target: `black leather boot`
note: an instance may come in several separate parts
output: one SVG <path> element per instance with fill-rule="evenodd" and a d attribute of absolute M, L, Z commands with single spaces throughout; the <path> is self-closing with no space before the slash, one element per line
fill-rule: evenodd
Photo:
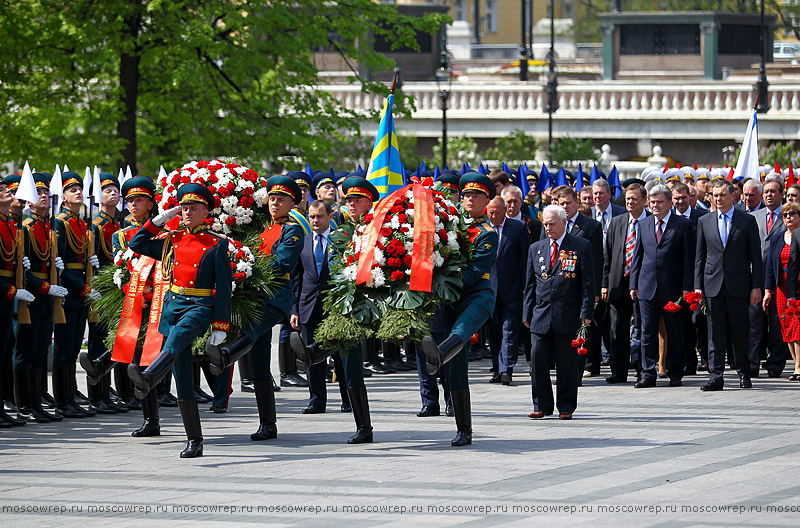
<path fill-rule="evenodd" d="M 162 379 L 170 372 L 174 361 L 174 355 L 166 350 L 162 350 L 153 362 L 142 371 L 138 365 L 128 365 L 127 369 L 129 377 L 134 386 L 134 394 L 139 400 L 143 400 L 147 393 Z M 196 404 L 196 400 L 192 400 Z"/>
<path fill-rule="evenodd" d="M 457 428 L 457 435 L 451 442 L 451 446 L 462 446 L 471 445 L 472 441 L 471 409 L 470 400 L 470 393 L 468 389 L 452 390 L 450 392 Z"/>
<path fill-rule="evenodd" d="M 241 391 L 252 393 L 254 392 L 253 377 L 253 369 L 251 356 L 249 354 L 240 359 L 239 363 L 240 387 Z"/>
<path fill-rule="evenodd" d="M 447 337 L 441 344 L 437 346 L 435 340 L 429 336 L 424 337 L 421 344 L 422 349 L 427 361 L 426 369 L 429 375 L 436 375 L 440 367 L 458 354 L 462 349 L 464 344 L 461 338 L 454 334 Z"/>
<path fill-rule="evenodd" d="M 41 378 L 46 376 L 46 372 L 36 369 L 29 371 L 29 378 L 28 393 L 31 404 L 31 415 L 35 421 L 40 423 L 59 422 L 64 419 L 56 413 L 50 413 L 43 408 L 42 401 L 42 385 Z"/>
<path fill-rule="evenodd" d="M 193 458 L 203 456 L 203 438 L 198 406 L 195 398 L 183 400 L 178 400 L 178 405 L 188 441 L 186 447 L 180 454 L 180 458 Z"/>
<path fill-rule="evenodd" d="M 256 432 L 250 435 L 251 440 L 258 441 L 277 438 L 276 414 L 276 410 L 274 393 L 272 381 L 254 381 L 254 388 L 257 404 L 260 424 Z"/>
<path fill-rule="evenodd" d="M 133 386 L 130 380 L 127 372 L 128 368 L 127 364 L 118 363 L 113 369 L 114 380 L 117 396 L 117 407 L 124 407 L 130 410 L 141 410 L 141 403 L 133 396 Z"/>
<path fill-rule="evenodd" d="M 70 378 L 72 374 L 68 365 L 67 367 L 53 367 L 53 388 L 55 405 L 57 414 L 65 418 L 83 418 L 87 415 L 73 402 L 74 394 L 73 385 Z"/>
<path fill-rule="evenodd" d="M 102 378 L 97 384 L 88 384 L 88 390 L 90 402 L 89 410 L 93 410 L 98 414 L 116 414 L 116 409 L 114 406 L 110 406 L 106 403 L 105 384 Z M 89 379 L 87 375 L 87 381 Z"/>
<path fill-rule="evenodd" d="M 88 378 L 89 383 L 95 385 L 119 363 L 111 360 L 112 350 L 108 350 L 95 360 L 90 359 L 87 352 L 81 352 L 79 355 L 79 360 L 82 367 L 85 371 Z"/>
<path fill-rule="evenodd" d="M 7 424 L 7 427 L 18 426 L 23 426 L 28 422 L 24 419 L 21 419 L 7 414 L 2 404 L 0 406 L 0 422 Z M 20 398 L 20 391 L 15 390 L 18 382 L 12 368 L 12 371 L 8 373 L 12 379 L 11 383 L 12 387 L 3 387 L 3 389 L 9 389 L 14 391 L 15 410 L 18 414 L 20 408 L 23 404 L 24 398 Z M 0 394 L 3 394 L 2 389 L 0 389 Z"/>
<path fill-rule="evenodd" d="M 207 344 L 205 350 L 210 362 L 210 372 L 215 375 L 220 375 L 224 369 L 234 363 L 250 351 L 254 343 L 248 336 L 242 334 L 232 342 L 223 347 Z"/>
<path fill-rule="evenodd" d="M 157 399 L 159 406 L 164 407 L 178 407 L 177 398 L 171 394 L 171 385 L 173 377 L 172 370 L 170 370 L 161 380 L 154 389 L 157 391 L 158 398 Z"/>
<path fill-rule="evenodd" d="M 160 436 L 159 414 L 156 391 L 150 391 L 142 402 L 142 408 L 144 420 L 143 425 L 138 429 L 132 432 L 132 437 L 145 437 Z"/>
<path fill-rule="evenodd" d="M 195 397 L 198 403 L 208 403 L 213 401 L 213 397 L 208 394 L 202 389 L 201 384 L 201 363 L 198 361 L 193 361 L 192 363 L 194 387 Z"/>
<path fill-rule="evenodd" d="M 357 428 L 356 433 L 347 440 L 347 444 L 354 444 L 369 443 L 373 442 L 373 430 L 371 423 L 367 391 L 365 386 L 347 388 L 354 418 Z"/>
<path fill-rule="evenodd" d="M 316 341 L 307 346 L 299 332 L 291 332 L 289 341 L 290 346 L 296 357 L 308 365 L 315 365 L 325 361 L 336 352 L 334 350 L 327 351 L 321 349 Z"/>
<path fill-rule="evenodd" d="M 103 395 L 103 401 L 105 405 L 113 409 L 117 413 L 125 413 L 129 411 L 128 407 L 124 405 L 122 406 L 117 405 L 116 401 L 111 397 L 111 373 L 107 372 L 103 377 L 101 381 L 103 388 L 102 387 Z"/>
<path fill-rule="evenodd" d="M 71 363 L 70 367 L 70 375 L 69 379 L 72 386 L 72 393 L 74 396 L 72 402 L 76 409 L 87 417 L 94 417 L 97 413 L 96 409 L 91 408 L 89 398 L 85 396 L 78 390 L 77 383 L 77 378 L 76 371 L 77 363 Z M 82 405 L 87 405 L 87 408 L 82 407 Z"/>
<path fill-rule="evenodd" d="M 297 372 L 297 359 L 290 343 L 288 342 L 279 342 L 278 353 L 280 376 L 280 385 L 284 387 L 308 387 L 308 382 Z"/>

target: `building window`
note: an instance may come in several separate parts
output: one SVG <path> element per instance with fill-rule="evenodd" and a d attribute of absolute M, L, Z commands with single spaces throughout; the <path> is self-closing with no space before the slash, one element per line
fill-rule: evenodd
<path fill-rule="evenodd" d="M 489 33 L 497 33 L 497 0 L 486 0 L 486 11 L 485 15 L 486 27 L 486 31 Z"/>
<path fill-rule="evenodd" d="M 459 21 L 466 20 L 466 0 L 455 0 L 455 12 L 454 19 Z"/>

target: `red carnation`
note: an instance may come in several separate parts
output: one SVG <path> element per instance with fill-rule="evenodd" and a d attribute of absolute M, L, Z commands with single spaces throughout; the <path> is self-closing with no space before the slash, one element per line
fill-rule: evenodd
<path fill-rule="evenodd" d="M 578 337 L 576 340 L 579 346 L 581 346 L 585 344 L 586 343 L 586 339 L 583 337 Z"/>
<path fill-rule="evenodd" d="M 414 205 L 413 203 L 409 203 L 406 205 L 406 209 L 414 209 Z"/>
<path fill-rule="evenodd" d="M 198 167 L 202 168 L 206 168 L 209 166 L 209 162 L 204 160 L 202 160 L 197 163 L 197 164 Z"/>
<path fill-rule="evenodd" d="M 403 233 L 405 233 L 409 232 L 409 228 L 405 227 L 400 227 L 400 231 Z"/>
<path fill-rule="evenodd" d="M 219 181 L 218 177 L 215 176 L 217 175 L 212 174 L 208 177 L 208 181 L 212 183 L 216 183 Z"/>
<path fill-rule="evenodd" d="M 242 194 L 245 196 L 249 196 L 253 195 L 254 191 L 255 190 L 251 187 L 246 187 L 242 190 Z"/>
<path fill-rule="evenodd" d="M 217 208 L 221 207 L 221 198 L 218 196 L 214 196 L 215 204 L 215 208 Z"/>
<path fill-rule="evenodd" d="M 239 282 L 243 282 L 246 278 L 246 273 L 244 272 L 237 272 L 235 275 L 236 280 Z"/>
<path fill-rule="evenodd" d="M 254 199 L 248 196 L 242 196 L 242 197 L 239 202 L 240 207 L 249 207 L 253 205 L 254 203 Z"/>
<path fill-rule="evenodd" d="M 166 190 L 168 194 L 170 194 L 174 193 L 175 189 L 175 187 L 171 185 L 170 185 Z"/>
<path fill-rule="evenodd" d="M 226 187 L 222 187 L 218 189 L 219 196 L 223 198 L 225 198 L 227 197 L 231 194 Z"/>
<path fill-rule="evenodd" d="M 579 345 L 576 339 L 573 339 L 571 342 L 571 346 L 574 348 L 579 348 Z"/>
<path fill-rule="evenodd" d="M 411 267 L 412 263 L 412 256 L 408 254 L 406 254 L 403 258 L 403 262 L 407 267 Z"/>
<path fill-rule="evenodd" d="M 438 234 L 442 242 L 445 243 L 447 242 L 447 231 L 443 229 L 442 229 L 438 231 Z"/>
<path fill-rule="evenodd" d="M 477 333 L 470 338 L 470 344 L 477 344 L 479 340 L 479 334 Z"/>
<path fill-rule="evenodd" d="M 695 311 L 699 310 L 699 303 L 693 303 L 691 304 L 690 305 L 690 309 L 691 311 Z"/>
<path fill-rule="evenodd" d="M 388 266 L 397 268 L 401 266 L 402 264 L 402 260 L 398 258 L 394 257 L 387 259 L 387 262 Z"/>
<path fill-rule="evenodd" d="M 236 254 L 236 258 L 241 260 L 242 259 L 246 256 L 244 251 L 240 249 L 239 249 Z"/>
<path fill-rule="evenodd" d="M 126 295 L 127 295 L 129 287 L 129 284 L 124 284 L 122 288 L 123 293 Z"/>
<path fill-rule="evenodd" d="M 440 212 L 439 215 L 442 220 L 443 221 L 445 222 L 449 220 L 449 216 L 448 214 L 444 212 Z"/>
<path fill-rule="evenodd" d="M 405 276 L 405 273 L 401 271 L 393 271 L 390 277 L 392 281 L 398 281 L 402 280 Z"/>
<path fill-rule="evenodd" d="M 385 248 L 383 244 L 379 242 L 376 242 L 376 247 L 377 247 L 382 250 L 386 249 Z"/>
<path fill-rule="evenodd" d="M 402 213 L 399 213 L 397 217 L 399 221 L 401 224 L 409 222 L 408 221 L 406 214 Z"/>
<path fill-rule="evenodd" d="M 173 185 L 177 185 L 181 180 L 180 175 L 179 173 L 176 173 L 171 179 L 170 183 Z"/>
<path fill-rule="evenodd" d="M 585 347 L 580 347 L 582 348 L 578 348 L 577 351 L 578 355 L 585 355 L 589 352 L 588 351 Z"/>
<path fill-rule="evenodd" d="M 368 223 L 372 221 L 373 217 L 373 214 L 369 213 L 365 215 L 364 215 L 363 219 L 364 223 Z"/>
<path fill-rule="evenodd" d="M 225 168 L 232 169 L 239 168 L 239 165 L 234 163 L 229 163 L 225 165 Z"/>
<path fill-rule="evenodd" d="M 156 193 L 155 198 L 156 202 L 160 202 L 162 198 L 162 197 L 161 193 Z"/>
<path fill-rule="evenodd" d="M 381 228 L 380 233 L 382 236 L 387 237 L 391 236 L 392 234 L 392 229 L 391 229 L 387 227 L 383 227 L 385 228 Z"/>
<path fill-rule="evenodd" d="M 672 301 L 670 301 L 665 305 L 664 309 L 668 312 L 671 313 L 675 313 L 679 311 L 681 306 L 677 304 Z"/>
<path fill-rule="evenodd" d="M 401 205 L 394 205 L 390 210 L 390 212 L 395 214 L 400 213 L 401 213 L 405 210 L 403 206 Z"/>
<path fill-rule="evenodd" d="M 234 273 L 236 269 L 236 264 L 232 262 L 231 263 L 231 269 Z"/>
<path fill-rule="evenodd" d="M 225 223 L 226 225 L 231 226 L 236 225 L 236 220 L 234 216 L 228 216 L 230 217 L 226 218 Z"/>
<path fill-rule="evenodd" d="M 350 254 L 347 258 L 347 265 L 350 265 L 354 263 L 355 261 L 354 257 L 351 255 Z"/>
<path fill-rule="evenodd" d="M 184 183 L 188 183 L 191 181 L 189 177 L 187 176 L 183 176 L 181 177 L 180 178 L 180 182 L 186 184 Z"/>

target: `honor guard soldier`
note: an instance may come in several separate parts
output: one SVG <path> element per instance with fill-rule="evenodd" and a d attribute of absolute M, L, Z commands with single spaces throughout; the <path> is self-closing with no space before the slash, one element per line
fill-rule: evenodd
<path fill-rule="evenodd" d="M 350 444 L 367 443 L 373 442 L 373 430 L 371 423 L 367 391 L 364 382 L 363 353 L 361 345 L 353 346 L 342 358 L 348 393 L 357 430 L 346 442 Z M 372 208 L 374 202 L 380 200 L 380 194 L 372 183 L 359 176 L 351 176 L 343 183 L 343 190 L 348 210 L 352 218 L 359 220 Z M 328 359 L 335 351 L 322 351 L 317 343 L 306 345 L 299 333 L 291 333 L 291 341 L 293 350 L 300 359 L 309 364 L 317 364 Z M 335 246 L 332 236 L 328 238 L 329 264 L 341 258 L 344 248 Z M 339 230 L 352 234 L 352 225 L 343 225 Z"/>
<path fill-rule="evenodd" d="M 99 176 L 101 191 L 101 205 L 92 222 L 92 229 L 94 233 L 95 248 L 94 252 L 101 267 L 113 264 L 113 234 L 121 228 L 116 220 L 117 208 L 120 198 L 119 182 L 114 175 L 102 172 Z M 90 408 L 101 414 L 115 414 L 119 411 L 124 412 L 128 410 L 126 406 L 118 408 L 110 397 L 110 372 L 95 384 L 88 381 Z M 97 359 L 107 351 L 104 342 L 108 334 L 107 326 L 102 322 L 89 320 L 88 349 L 88 358 Z"/>
<path fill-rule="evenodd" d="M 47 385 L 47 355 L 53 330 L 53 314 L 55 309 L 63 317 L 63 300 L 68 290 L 52 281 L 63 266 L 61 259 L 55 255 L 55 245 L 51 235 L 51 226 L 47 216 L 50 209 L 49 179 L 45 175 L 36 173 L 34 177 L 39 198 L 37 202 L 30 205 L 30 216 L 22 223 L 23 247 L 31 267 L 26 272 L 26 289 L 36 297 L 24 306 L 21 302 L 18 309 L 24 314 L 26 308 L 29 316 L 27 323 L 22 318 L 18 319 L 17 331 L 18 335 L 14 361 L 15 365 L 15 383 L 18 418 L 31 422 L 45 423 L 62 420 L 61 415 L 48 413 L 42 406 L 42 396 Z M 8 188 L 15 188 L 20 179 L 16 175 L 16 182 L 10 184 Z M 4 181 L 9 182 L 13 175 Z"/>
<path fill-rule="evenodd" d="M 460 190 L 459 183 L 460 179 L 457 172 L 449 169 L 443 171 L 436 181 L 441 182 L 444 187 L 447 197 L 453 201 L 457 201 L 459 196 Z"/>
<path fill-rule="evenodd" d="M 496 259 L 498 236 L 485 216 L 485 208 L 497 191 L 488 176 L 472 172 L 464 175 L 460 181 L 463 207 L 469 218 L 468 236 L 474 247 L 471 257 L 462 272 L 463 289 L 459 300 L 455 302 L 448 315 L 452 323 L 448 337 L 438 345 L 431 336 L 424 337 L 421 346 L 427 360 L 428 374 L 435 375 L 441 366 L 450 361 L 449 383 L 458 434 L 450 444 L 454 446 L 470 445 L 472 436 L 470 397 L 468 382 L 468 346 L 471 336 L 487 322 L 494 308 L 495 296 L 491 286 L 490 271 Z"/>
<path fill-rule="evenodd" d="M 225 347 L 220 347 L 210 341 L 205 350 L 210 359 L 212 373 L 217 374 L 249 352 L 253 363 L 254 390 L 258 408 L 260 424 L 256 432 L 249 437 L 254 441 L 277 438 L 277 433 L 274 388 L 270 375 L 270 349 L 269 342 L 273 325 L 288 322 L 293 302 L 293 297 L 290 273 L 300 255 L 304 242 L 304 231 L 289 214 L 293 207 L 300 202 L 302 194 L 295 180 L 286 176 L 274 175 L 267 182 L 269 212 L 272 217 L 271 223 L 261 235 L 261 253 L 272 257 L 270 264 L 279 276 L 279 285 L 273 298 L 263 300 L 260 310 L 260 322 L 245 329 L 242 335 Z"/>
<path fill-rule="evenodd" d="M 11 206 L 16 197 L 8 190 L 8 182 L 4 180 L 0 182 L 0 371 L 0 384 L 13 377 L 13 373 L 4 371 L 8 368 L 13 368 L 10 357 L 14 347 L 14 300 L 33 301 L 35 297 L 23 287 L 24 283 L 18 282 L 17 277 L 21 277 L 26 263 L 29 265 L 22 248 L 18 241 L 23 236 L 18 229 L 16 221 L 11 216 Z M 27 421 L 7 415 L 2 405 L 6 390 L 10 391 L 11 387 L 0 387 L 0 428 L 25 425 Z M 22 404 L 15 396 L 17 406 Z"/>
<path fill-rule="evenodd" d="M 312 184 L 312 197 L 316 200 L 323 200 L 327 202 L 332 206 L 334 213 L 331 217 L 330 225 L 331 231 L 336 231 L 339 227 L 342 217 L 348 222 L 351 220 L 346 208 L 339 208 L 337 201 L 337 193 L 336 176 L 328 172 L 319 172 L 314 177 Z"/>
<path fill-rule="evenodd" d="M 122 187 L 122 192 L 129 214 L 127 218 L 127 226 L 115 232 L 112 237 L 112 252 L 115 257 L 125 252 L 133 238 L 151 215 L 155 207 L 155 186 L 151 178 L 144 176 L 137 176 L 127 180 Z M 133 390 L 127 374 L 127 364 L 112 361 L 112 350 L 106 350 L 97 358 L 92 360 L 87 352 L 82 352 L 79 357 L 81 365 L 86 371 L 90 384 L 97 383 L 113 370 L 115 371 L 115 381 L 120 402 L 116 405 L 130 407 L 124 399 L 128 392 L 133 398 Z M 137 437 L 159 436 L 160 432 L 157 391 L 149 391 L 141 404 L 144 420 L 142 427 L 132 432 L 132 436 Z M 147 280 L 142 307 L 142 321 L 146 320 L 152 298 L 152 274 Z M 133 362 L 138 365 L 141 357 L 141 348 L 137 347 L 133 355 Z"/>
<path fill-rule="evenodd" d="M 81 347 L 88 317 L 87 299 L 94 300 L 99 299 L 99 294 L 92 290 L 86 279 L 87 266 L 98 267 L 99 263 L 96 256 L 88 257 L 92 240 L 87 223 L 80 216 L 80 210 L 84 203 L 83 182 L 80 176 L 74 172 L 67 172 L 62 176 L 63 188 L 63 207 L 54 222 L 58 243 L 58 255 L 62 258 L 65 268 L 62 272 L 62 282 L 69 292 L 64 300 L 65 324 L 54 324 L 53 389 L 57 412 L 68 418 L 77 418 L 93 416 L 95 412 L 85 410 L 74 401 L 77 388 L 75 375 L 77 358 Z"/>
<path fill-rule="evenodd" d="M 193 458 L 203 455 L 203 437 L 194 386 L 191 346 L 195 339 L 204 335 L 210 325 L 212 330 L 207 342 L 220 345 L 230 328 L 232 271 L 228 250 L 228 240 L 208 231 L 204 220 L 215 205 L 214 196 L 205 186 L 195 183 L 186 183 L 177 190 L 178 206 L 168 210 L 147 221 L 130 242 L 130 250 L 161 260 L 163 278 L 171 283 L 165 297 L 158 330 L 165 337 L 160 353 L 146 369 L 142 370 L 136 365 L 129 365 L 128 370 L 137 397 L 141 399 L 174 367 L 179 407 L 188 440 L 187 447 L 179 454 L 183 458 Z M 162 238 L 157 238 L 166 223 L 180 214 L 185 227 Z"/>

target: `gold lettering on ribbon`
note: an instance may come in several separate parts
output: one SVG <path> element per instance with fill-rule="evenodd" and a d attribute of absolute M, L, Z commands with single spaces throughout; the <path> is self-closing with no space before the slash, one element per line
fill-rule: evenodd
<path fill-rule="evenodd" d="M 123 363 L 132 363 L 141 327 L 144 292 L 149 275 L 156 261 L 151 257 L 141 256 L 133 269 L 129 283 L 120 321 L 115 338 L 112 354 L 112 360 Z"/>
<path fill-rule="evenodd" d="M 153 283 L 153 295 L 148 322 L 148 327 L 142 352 L 142 356 L 140 362 L 140 366 L 147 366 L 156 358 L 161 350 L 164 337 L 158 330 L 166 293 L 169 287 L 169 282 L 164 280 L 160 266 L 156 266 L 155 269 Z"/>

